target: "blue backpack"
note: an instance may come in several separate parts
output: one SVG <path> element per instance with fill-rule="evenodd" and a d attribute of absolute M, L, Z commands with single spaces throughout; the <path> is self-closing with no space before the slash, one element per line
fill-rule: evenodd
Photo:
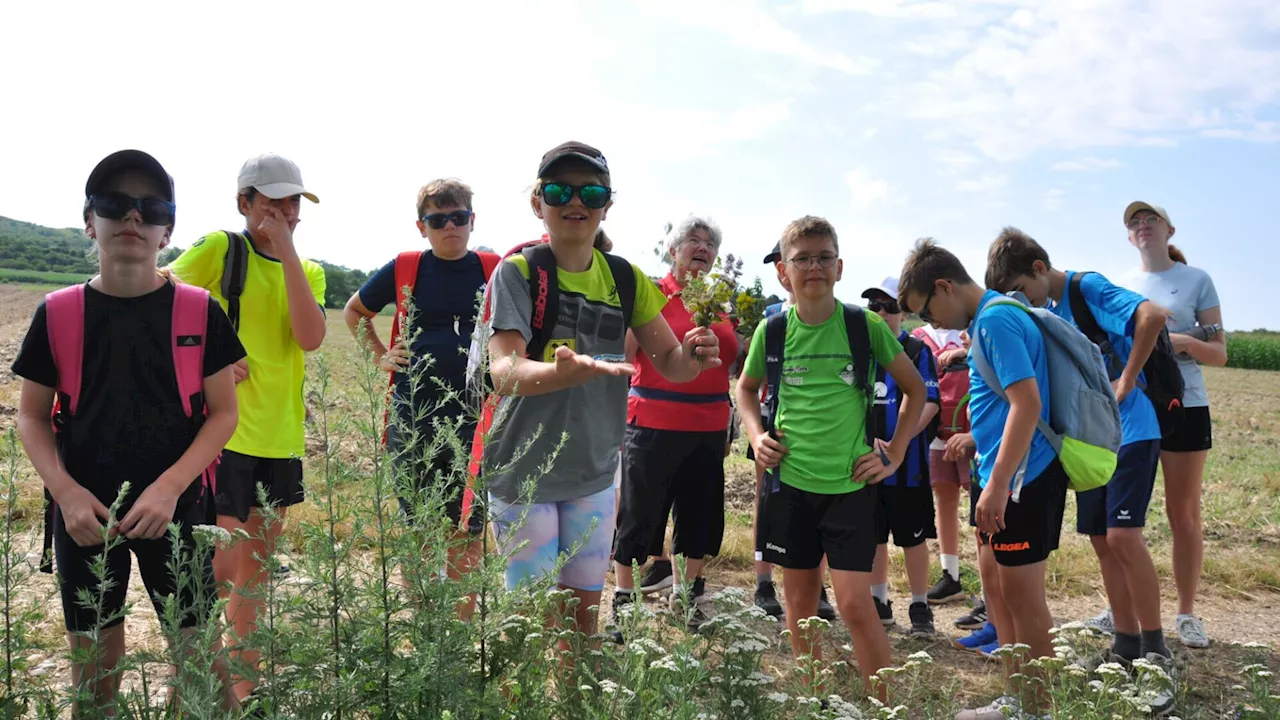
<path fill-rule="evenodd" d="M 1045 340 L 1049 381 L 1050 420 L 1038 419 L 1037 429 L 1050 442 L 1068 476 L 1070 489 L 1082 492 L 1105 486 L 1115 472 L 1122 435 L 1119 408 L 1099 348 L 1072 324 L 1046 309 L 1031 307 L 1020 292 L 988 302 L 984 310 L 995 305 L 1008 305 L 1025 311 L 1034 321 Z M 970 352 L 971 363 L 989 387 L 1007 403 L 1007 396 L 983 351 L 980 338 L 974 338 Z M 1024 458 L 1011 484 L 1013 499 L 1017 500 L 1025 480 L 1026 462 Z"/>

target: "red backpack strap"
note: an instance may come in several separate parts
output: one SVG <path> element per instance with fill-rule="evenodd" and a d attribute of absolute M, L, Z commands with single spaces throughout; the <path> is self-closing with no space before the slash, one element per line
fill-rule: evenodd
<path fill-rule="evenodd" d="M 935 357 L 942 352 L 942 348 L 938 346 L 933 337 L 926 331 L 924 327 L 918 327 L 910 334 L 914 337 L 925 343 L 933 353 Z"/>
<path fill-rule="evenodd" d="M 396 299 L 396 305 L 390 340 L 388 347 L 392 347 L 398 342 L 401 332 L 402 315 L 406 313 L 405 299 L 411 297 L 416 285 L 419 265 L 424 251 L 404 251 L 397 255 L 394 268 Z M 409 292 L 405 293 L 406 287 Z"/>
<path fill-rule="evenodd" d="M 50 347 L 58 378 L 56 390 L 69 398 L 69 410 L 72 415 L 76 413 L 81 387 L 85 323 L 85 284 L 78 284 L 47 294 L 45 299 L 46 321 Z"/>
<path fill-rule="evenodd" d="M 491 278 L 494 271 L 503 258 L 495 253 L 480 251 L 476 251 L 482 264 L 484 275 L 486 282 Z"/>
<path fill-rule="evenodd" d="M 203 288 L 178 282 L 174 287 L 175 292 L 173 305 L 171 343 L 173 359 L 179 393 L 185 414 L 189 417 L 193 415 L 192 398 L 203 391 L 204 352 L 207 339 L 207 324 L 209 304 L 209 292 Z"/>

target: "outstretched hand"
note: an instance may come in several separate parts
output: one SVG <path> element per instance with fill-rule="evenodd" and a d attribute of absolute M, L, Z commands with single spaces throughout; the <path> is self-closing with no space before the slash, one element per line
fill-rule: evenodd
<path fill-rule="evenodd" d="M 578 354 L 566 346 L 560 346 L 555 349 L 554 357 L 555 373 L 576 384 L 587 381 L 596 377 L 629 377 L 635 375 L 636 371 L 634 365 L 625 362 L 617 363 L 598 360 L 588 355 Z"/>

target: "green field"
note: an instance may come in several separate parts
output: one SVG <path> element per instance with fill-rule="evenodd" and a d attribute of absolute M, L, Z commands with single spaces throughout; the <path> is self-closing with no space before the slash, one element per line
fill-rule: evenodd
<path fill-rule="evenodd" d="M 0 282 L 64 286 L 85 281 L 92 276 L 86 274 L 28 270 L 19 270 L 4 268 L 0 268 Z"/>

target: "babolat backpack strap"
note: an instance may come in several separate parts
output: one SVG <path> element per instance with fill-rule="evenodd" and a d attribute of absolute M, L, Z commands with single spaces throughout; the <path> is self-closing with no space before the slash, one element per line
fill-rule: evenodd
<path fill-rule="evenodd" d="M 247 240 L 242 233 L 226 231 L 228 242 L 221 283 L 221 293 L 227 302 L 227 315 L 234 329 L 238 332 L 240 321 L 240 298 L 243 293 L 246 281 L 249 249 Z"/>
<path fill-rule="evenodd" d="M 856 305 L 844 304 L 844 318 L 849 345 L 854 367 L 854 386 L 864 394 L 868 409 L 865 425 L 865 440 L 868 447 L 874 449 L 879 430 L 878 415 L 875 411 L 876 392 L 872 380 L 875 371 L 868 324 L 864 309 Z"/>
<path fill-rule="evenodd" d="M 559 294 L 556 259 L 549 243 L 539 243 L 524 248 L 521 252 L 525 259 L 528 267 L 528 280 L 533 304 L 530 321 L 531 338 L 527 346 L 527 357 L 540 361 L 544 360 L 544 351 L 551 338 L 558 315 Z"/>

